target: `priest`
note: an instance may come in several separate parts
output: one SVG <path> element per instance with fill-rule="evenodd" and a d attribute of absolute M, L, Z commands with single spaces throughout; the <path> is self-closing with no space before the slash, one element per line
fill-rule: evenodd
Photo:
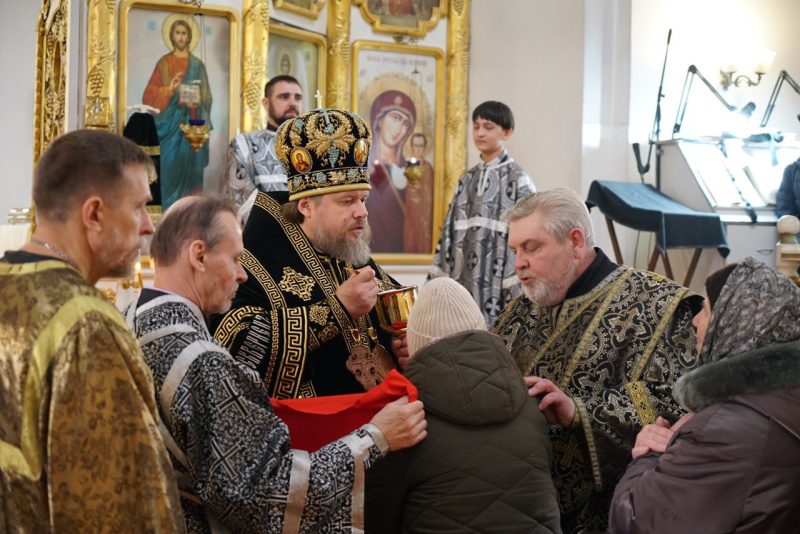
<path fill-rule="evenodd" d="M 493 330 L 504 338 L 530 388 L 529 395 L 540 398 L 540 407 L 549 423 L 554 456 L 552 466 L 553 480 L 558 494 L 563 532 L 605 532 L 608 527 L 608 511 L 614 488 L 627 467 L 638 430 L 660 417 L 673 422 L 683 413 L 670 394 L 673 382 L 694 365 L 696 359 L 695 336 L 691 321 L 703 300 L 687 289 L 659 275 L 612 263 L 599 248 L 593 247 L 593 228 L 586 205 L 576 192 L 561 187 L 548 191 L 535 193 L 518 202 L 503 218 L 509 223 L 508 247 L 516 254 L 515 266 L 524 294 L 511 302 L 498 319 Z"/>
<path fill-rule="evenodd" d="M 366 205 L 371 188 L 367 162 L 372 134 L 359 116 L 337 109 L 318 109 L 282 123 L 276 134 L 276 152 L 287 174 L 289 192 L 259 192 L 243 233 L 244 251 L 241 259 L 249 279 L 241 285 L 229 313 L 212 317 L 213 335 L 230 350 L 233 356 L 258 372 L 270 396 L 283 399 L 365 392 L 378 384 L 408 353 L 405 339 L 394 339 L 380 328 L 375 307 L 378 291 L 394 288 L 396 283 L 370 258 L 370 233 Z"/>

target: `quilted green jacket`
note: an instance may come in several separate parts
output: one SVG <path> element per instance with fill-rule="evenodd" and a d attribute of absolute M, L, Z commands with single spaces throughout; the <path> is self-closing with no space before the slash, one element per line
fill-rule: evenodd
<path fill-rule="evenodd" d="M 428 437 L 415 447 L 391 453 L 368 471 L 365 508 L 367 533 L 539 533 L 560 532 L 558 507 L 550 473 L 551 447 L 545 419 L 538 409 L 536 400 L 529 398 L 522 377 L 500 338 L 486 331 L 474 331 L 443 338 L 425 347 L 410 361 L 403 374 L 419 389 L 428 422 Z"/>

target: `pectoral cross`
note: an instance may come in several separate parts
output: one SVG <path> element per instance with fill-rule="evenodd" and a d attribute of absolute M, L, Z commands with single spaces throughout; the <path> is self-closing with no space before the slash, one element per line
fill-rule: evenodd
<path fill-rule="evenodd" d="M 321 109 L 323 107 L 322 100 L 322 95 L 319 90 L 317 90 L 315 95 L 317 105 L 317 109 Z"/>

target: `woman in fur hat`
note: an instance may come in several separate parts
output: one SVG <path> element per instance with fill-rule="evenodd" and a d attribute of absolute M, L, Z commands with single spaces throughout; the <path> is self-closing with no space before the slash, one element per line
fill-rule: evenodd
<path fill-rule="evenodd" d="M 797 532 L 800 524 L 800 289 L 784 275 L 750 258 L 712 274 L 706 282 L 708 297 L 703 310 L 694 319 L 700 352 L 698 368 L 679 379 L 674 386 L 674 398 L 690 412 L 670 428 L 664 420 L 645 427 L 637 437 L 633 462 L 616 488 L 611 510 L 610 522 L 611 532 L 686 533 L 699 532 Z"/>

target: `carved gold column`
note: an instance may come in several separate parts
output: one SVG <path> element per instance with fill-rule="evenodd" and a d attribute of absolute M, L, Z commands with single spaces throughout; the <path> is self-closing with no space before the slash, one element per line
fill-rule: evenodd
<path fill-rule="evenodd" d="M 243 0 L 243 50 L 241 96 L 241 132 L 247 132 L 266 129 L 267 117 L 266 111 L 261 103 L 265 86 L 268 80 L 268 45 L 269 23 L 269 5 L 268 0 Z"/>
<path fill-rule="evenodd" d="M 330 108 L 349 109 L 348 75 L 350 70 L 351 60 L 350 31 L 351 0 L 329 0 L 328 11 L 327 92 L 324 96 L 323 106 Z"/>
<path fill-rule="evenodd" d="M 116 107 L 116 78 L 117 74 L 116 55 L 116 0 L 88 0 L 87 59 L 87 81 L 84 122 L 87 128 L 114 131 L 116 123 L 115 111 Z"/>
<path fill-rule="evenodd" d="M 37 54 L 34 117 L 34 165 L 54 137 L 66 132 L 66 104 L 67 78 L 69 70 L 68 59 L 69 0 L 43 0 L 37 27 Z"/>
<path fill-rule="evenodd" d="M 469 0 L 451 0 L 448 21 L 446 66 L 447 80 L 447 95 L 445 159 L 445 178 L 443 202 L 446 213 L 458 180 L 465 170 L 466 157 L 467 96 L 469 56 Z"/>

